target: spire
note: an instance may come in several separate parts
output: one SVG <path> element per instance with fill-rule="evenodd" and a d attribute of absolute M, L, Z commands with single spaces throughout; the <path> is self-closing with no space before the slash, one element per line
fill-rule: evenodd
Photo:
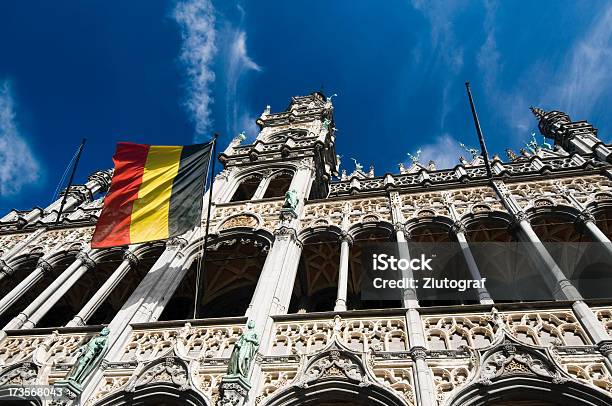
<path fill-rule="evenodd" d="M 546 114 L 546 112 L 542 109 L 537 107 L 531 106 L 530 109 L 531 111 L 538 120 L 541 120 Z"/>

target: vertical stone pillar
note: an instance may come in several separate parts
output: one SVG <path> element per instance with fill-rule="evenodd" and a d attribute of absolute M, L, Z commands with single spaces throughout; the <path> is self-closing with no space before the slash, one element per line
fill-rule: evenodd
<path fill-rule="evenodd" d="M 344 232 L 340 238 L 340 255 L 337 297 L 335 304 L 334 311 L 338 312 L 347 310 L 347 297 L 349 266 L 349 254 L 350 246 L 353 242 L 352 238 L 348 233 Z"/>
<path fill-rule="evenodd" d="M 59 276 L 29 305 L 9 322 L 5 325 L 0 333 L 0 343 L 6 336 L 5 330 L 24 328 L 32 328 L 36 323 L 31 323 L 30 318 L 34 313 L 38 311 L 41 306 L 47 307 L 46 303 L 53 294 L 76 272 L 83 272 L 87 270 L 87 265 L 88 251 L 81 251 L 74 262 Z M 42 268 L 39 273 L 45 272 Z M 37 270 L 42 267 L 38 266 Z M 48 266 L 44 265 L 45 269 Z"/>
<path fill-rule="evenodd" d="M 403 304 L 406 309 L 406 327 L 408 334 L 411 358 L 414 360 L 415 395 L 419 405 L 433 406 L 437 404 L 435 393 L 433 377 L 426 361 L 427 350 L 424 335 L 424 329 L 420 315 L 418 311 L 419 305 L 416 289 L 412 288 L 408 288 L 404 290 Z M 410 259 L 410 254 L 407 243 L 407 239 L 410 235 L 404 223 L 405 219 L 402 210 L 402 202 L 399 193 L 394 191 L 390 193 L 390 201 L 392 217 L 394 222 L 394 228 L 400 258 Z M 410 279 L 414 277 L 412 270 L 408 269 L 402 272 L 402 277 Z"/>
<path fill-rule="evenodd" d="M 427 352 L 422 321 L 419 312 L 415 307 L 407 310 L 406 314 L 407 328 L 409 336 L 410 346 L 410 355 L 414 362 L 415 382 L 415 389 L 417 401 L 419 405 L 429 405 L 433 406 L 437 404 L 436 399 L 434 384 L 432 373 L 426 361 Z"/>
<path fill-rule="evenodd" d="M 156 305 L 155 300 L 157 299 L 152 292 L 165 287 L 160 285 L 161 276 L 176 272 L 177 268 L 182 267 L 182 258 L 177 258 L 179 251 L 186 245 L 186 240 L 182 238 L 172 238 L 166 244 L 166 248 L 152 267 L 124 304 L 122 308 L 108 325 L 110 332 L 108 340 L 109 347 L 101 363 L 119 361 L 123 353 L 125 344 L 129 341 L 132 331 L 130 324 L 142 321 L 148 321 Z M 82 398 L 89 398 L 99 383 L 103 373 L 102 369 L 96 369 L 83 384 Z"/>
<path fill-rule="evenodd" d="M 481 280 L 482 277 L 478 268 L 476 262 L 470 249 L 469 244 L 465 235 L 465 226 L 460 222 L 456 222 L 454 223 L 451 231 L 455 236 L 459 244 L 464 257 L 467 264 L 470 275 L 473 280 Z M 486 288 L 482 287 L 477 289 L 477 293 L 480 304 L 493 304 L 494 302 Z"/>
<path fill-rule="evenodd" d="M 260 352 L 265 353 L 273 340 L 274 326 L 273 315 L 286 313 L 291 297 L 302 250 L 302 244 L 297 235 L 297 230 L 299 226 L 299 218 L 303 212 L 304 201 L 310 190 L 314 168 L 313 160 L 308 158 L 301 161 L 293 178 L 289 189 L 296 191 L 298 198 L 298 204 L 294 210 L 295 216 L 289 215 L 281 216 L 282 220 L 280 225 L 275 232 L 275 239 L 269 252 L 260 275 L 252 300 L 246 313 L 247 319 L 255 321 L 255 330 L 261 339 Z M 262 371 L 258 363 L 254 363 L 250 377 L 250 383 L 256 388 L 261 378 Z"/>
<path fill-rule="evenodd" d="M 256 190 L 252 198 L 254 200 L 258 200 L 263 198 L 268 187 L 272 179 L 271 177 L 272 171 L 273 170 L 265 170 L 263 176 L 263 177 Z"/>
<path fill-rule="evenodd" d="M 26 292 L 32 287 L 47 273 L 51 271 L 52 265 L 42 256 L 38 261 L 35 269 L 23 280 L 4 297 L 0 301 L 0 315 L 4 312 Z"/>
<path fill-rule="evenodd" d="M 612 243 L 608 237 L 602 232 L 600 228 L 596 225 L 594 215 L 587 211 L 582 211 L 576 220 L 576 224 L 581 231 L 591 236 L 594 241 L 600 244 L 607 250 L 610 255 L 612 255 Z"/>
<path fill-rule="evenodd" d="M 523 241 L 531 243 L 542 265 L 537 267 L 547 286 L 557 300 L 582 300 L 581 296 L 577 290 L 566 277 L 560 268 L 545 247 L 533 229 L 523 213 L 519 213 L 515 215 L 520 231 L 519 235 Z"/>
<path fill-rule="evenodd" d="M 233 167 L 230 167 L 223 170 L 216 175 L 214 179 L 214 183 L 212 200 L 217 204 L 222 203 L 228 202 L 231 198 L 230 192 L 233 192 L 233 185 L 235 182 L 235 171 Z M 205 202 L 209 201 L 206 198 Z"/>
<path fill-rule="evenodd" d="M 22 329 L 33 328 L 61 298 L 82 276 L 86 272 L 95 268 L 96 263 L 85 250 L 78 254 L 78 259 L 81 264 L 75 271 L 62 278 L 66 272 L 65 272 L 44 291 L 41 295 L 47 298 L 38 304 L 36 300 L 19 315 L 24 315 L 28 318 L 24 321 Z"/>
<path fill-rule="evenodd" d="M 557 299 L 574 301 L 572 308 L 577 318 L 596 344 L 600 345 L 609 342 L 610 337 L 593 312 L 582 300 L 581 296 L 574 286 L 568 281 L 554 260 L 545 248 L 527 220 L 526 215 L 501 181 L 493 181 L 493 188 L 507 209 L 514 217 L 520 231 L 518 234 L 523 241 L 531 242 L 537 251 L 537 259 L 540 259 L 544 266 L 538 268 L 549 289 Z M 576 202 L 572 197 L 570 192 L 566 194 L 570 199 Z M 607 355 L 609 361 L 612 354 Z"/>
<path fill-rule="evenodd" d="M 93 314 L 97 311 L 100 306 L 108 297 L 129 271 L 136 268 L 138 265 L 139 261 L 136 255 L 128 249 L 124 254 L 124 259 L 122 262 L 109 278 L 103 284 L 94 295 L 83 307 L 78 313 L 67 325 L 67 327 L 81 326 L 85 325 Z"/>

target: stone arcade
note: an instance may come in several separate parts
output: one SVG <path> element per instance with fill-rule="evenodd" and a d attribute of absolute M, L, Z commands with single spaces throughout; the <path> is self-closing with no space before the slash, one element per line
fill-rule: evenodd
<path fill-rule="evenodd" d="M 612 301 L 590 301 L 589 285 L 565 279 L 553 254 L 538 244 L 539 273 L 517 277 L 553 294 L 557 301 L 500 303 L 497 290 L 470 290 L 472 296 L 437 306 L 414 297 L 394 303 L 360 300 L 361 250 L 370 241 L 458 242 L 471 276 L 512 282 L 512 276 L 500 273 L 493 255 L 481 259 L 469 249 L 476 242 L 592 241 L 610 244 L 612 233 L 612 151 L 587 121 L 572 121 L 564 112 L 533 109 L 541 131 L 555 147 L 533 144 L 518 153 L 508 150 L 508 161 L 492 157 L 493 182 L 487 180 L 482 158 L 475 152 L 452 169 L 436 169 L 433 162 L 423 166 L 416 159 L 397 173 L 378 176 L 357 163 L 354 173 L 339 172 L 332 102 L 319 92 L 293 99 L 285 111 L 274 113 L 267 107 L 256 123 L 262 128 L 254 143 L 246 144 L 243 136 L 236 137 L 219 157 L 225 168 L 215 178 L 207 265 L 203 273 L 200 319 L 192 319 L 196 267 L 204 237 L 201 229 L 167 241 L 106 250 L 91 250 L 88 243 L 112 174 L 108 171 L 95 172 L 84 185 L 71 188 L 61 220 L 56 224 L 59 201 L 45 208 L 10 212 L 0 220 L 0 393 L 18 385 L 61 385 L 78 362 L 94 367 L 75 385 L 75 399 L 32 399 L 27 405 L 81 404 L 90 406 L 141 405 L 370 405 L 612 405 Z M 256 352 L 252 360 L 234 359 L 241 374 L 226 375 L 234 345 L 246 331 L 250 322 L 251 345 L 241 358 Z M 101 353 L 80 361 L 82 349 L 108 327 Z M 612 272 L 598 267 L 591 272 Z"/>

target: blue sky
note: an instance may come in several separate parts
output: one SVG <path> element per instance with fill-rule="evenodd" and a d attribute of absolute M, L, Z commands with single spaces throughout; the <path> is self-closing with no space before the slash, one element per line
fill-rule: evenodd
<path fill-rule="evenodd" d="M 212 131 L 219 131 L 223 147 L 240 130 L 255 136 L 254 120 L 269 103 L 274 111 L 284 110 L 291 96 L 318 90 L 339 95 L 334 101 L 338 131 L 337 148 L 349 173 L 353 169 L 352 156 L 366 166 L 373 164 L 378 175 L 397 171 L 397 163 L 407 161 L 406 153 L 422 149 L 421 161 L 436 160 L 439 168 L 453 166 L 461 152 L 457 144 L 477 145 L 464 87 L 465 80 L 470 80 L 490 152 L 502 155 L 505 147 L 520 148 L 537 126 L 528 109 L 529 105 L 565 110 L 573 119 L 587 119 L 599 129 L 601 137 L 609 142 L 612 122 L 608 107 L 612 101 L 612 2 L 595 0 L 519 2 L 437 1 L 244 1 L 240 2 L 199 0 L 61 1 L 0 1 L 0 215 L 13 208 L 23 209 L 49 204 L 63 172 L 83 136 L 89 138 L 76 178 L 81 183 L 92 170 L 109 167 L 116 142 L 122 140 L 154 144 L 184 144 L 207 139 Z"/>

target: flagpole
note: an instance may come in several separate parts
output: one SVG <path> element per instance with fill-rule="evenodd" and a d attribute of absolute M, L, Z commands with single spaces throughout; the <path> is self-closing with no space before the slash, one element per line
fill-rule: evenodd
<path fill-rule="evenodd" d="M 201 269 L 206 263 L 207 250 L 211 212 L 215 168 L 216 156 L 216 152 L 218 133 L 215 133 L 213 137 L 213 146 L 211 159 L 212 161 L 212 167 L 210 171 L 210 181 L 209 194 L 205 231 L 202 254 L 197 268 L 196 277 L 196 281 L 194 303 L 193 318 L 196 319 L 198 314 L 199 294 L 200 294 L 199 290 L 201 277 Z"/>
<path fill-rule="evenodd" d="M 73 182 L 74 177 L 80 158 L 83 149 L 87 138 L 83 138 L 79 148 L 75 162 L 73 166 L 72 170 L 67 187 L 61 202 L 58 214 L 56 220 L 56 224 L 58 224 L 69 193 L 71 187 Z"/>
<path fill-rule="evenodd" d="M 465 83 L 472 113 L 474 122 L 476 129 L 484 161 L 488 179 L 492 179 L 492 173 L 491 169 L 487 150 L 486 146 L 479 121 L 476 111 L 472 95 L 469 81 L 465 82 Z"/>

